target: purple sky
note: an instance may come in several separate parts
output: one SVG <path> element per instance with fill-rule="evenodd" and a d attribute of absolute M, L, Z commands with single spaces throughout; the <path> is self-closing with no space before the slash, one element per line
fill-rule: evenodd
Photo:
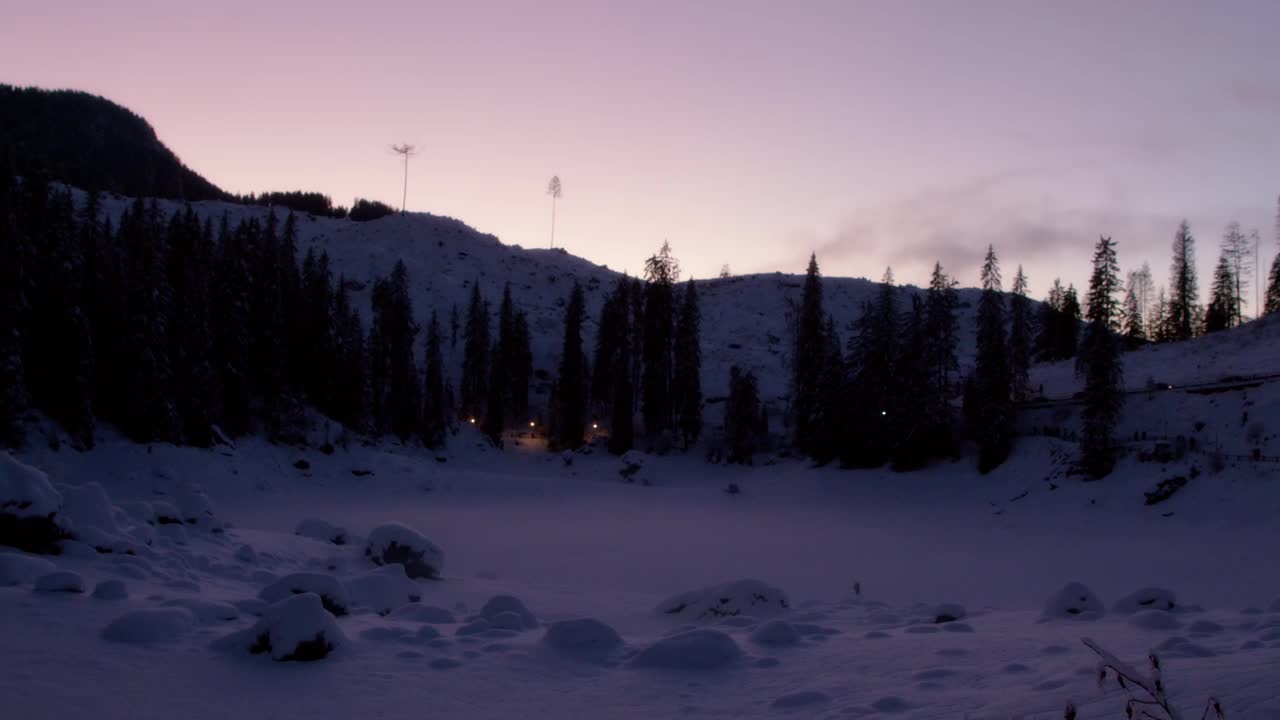
<path fill-rule="evenodd" d="M 1056 274 L 1080 284 L 1087 279 L 1089 250 L 1100 232 L 1116 237 L 1125 270 L 1149 259 L 1158 283 L 1166 281 L 1169 244 L 1180 216 L 1188 217 L 1200 242 L 1202 284 L 1207 285 L 1222 229 L 1231 218 L 1262 232 L 1264 258 L 1275 255 L 1275 202 L 1280 180 L 1280 2 L 1053 2 L 1041 1 L 835 2 L 352 2 L 24 2 L 7 1 L 0 17 L 0 82 L 89 90 L 107 96 L 146 117 L 183 160 L 227 190 L 316 189 L 345 204 L 355 195 L 399 202 L 401 175 L 391 142 L 415 142 L 422 152 L 410 166 L 409 208 L 450 215 L 525 247 L 547 246 L 550 209 L 544 187 L 553 172 L 564 178 L 556 244 L 614 268 L 634 271 L 666 237 L 687 271 L 706 278 L 728 263 L 735 272 L 800 271 L 814 249 L 826 274 L 878 277 L 890 263 L 899 281 L 922 284 L 935 257 L 966 285 L 975 283 L 981 249 L 993 241 L 1011 279 L 1015 263 L 1024 263 L 1038 297 Z"/>

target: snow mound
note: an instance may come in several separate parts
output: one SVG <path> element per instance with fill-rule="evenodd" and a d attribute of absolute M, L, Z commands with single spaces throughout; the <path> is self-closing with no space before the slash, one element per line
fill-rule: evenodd
<path fill-rule="evenodd" d="M 254 548 L 248 544 L 241 544 L 237 549 L 234 555 L 235 559 L 241 563 L 253 565 L 257 563 L 258 557 Z"/>
<path fill-rule="evenodd" d="M 54 571 L 41 576 L 34 582 L 34 591 L 42 593 L 83 593 L 85 589 L 85 584 L 83 579 L 79 574 L 68 571 Z"/>
<path fill-rule="evenodd" d="M 295 535 L 306 537 L 338 545 L 345 545 L 348 540 L 348 533 L 346 529 L 317 518 L 308 518 L 299 522 L 294 532 Z"/>
<path fill-rule="evenodd" d="M 740 660 L 743 653 L 732 637 L 721 631 L 709 629 L 695 629 L 661 639 L 638 653 L 632 662 L 635 667 L 674 670 L 712 670 L 727 667 Z"/>
<path fill-rule="evenodd" d="M 107 625 L 100 635 L 108 641 L 135 645 L 145 645 L 173 641 L 189 630 L 195 622 L 194 616 L 186 609 L 174 607 L 133 610 L 120 616 Z"/>
<path fill-rule="evenodd" d="M 498 595 L 489 599 L 480 610 L 479 617 L 488 621 L 491 626 L 502 629 L 521 630 L 538 628 L 538 622 L 536 618 L 520 599 L 510 595 Z M 514 622 L 507 614 L 514 614 L 518 622 Z"/>
<path fill-rule="evenodd" d="M 967 613 L 964 607 L 958 604 L 952 603 L 945 603 L 940 605 L 933 611 L 934 621 L 937 624 L 952 622 L 960 620 L 966 617 Z"/>
<path fill-rule="evenodd" d="M 800 634 L 792 624 L 781 620 L 772 620 L 755 629 L 750 636 L 751 643 L 768 647 L 778 647 L 797 645 L 801 638 Z"/>
<path fill-rule="evenodd" d="M 439 576 L 443 567 L 443 553 L 440 548 L 416 531 L 397 523 L 390 523 L 375 528 L 370 534 L 365 547 L 365 555 L 371 558 L 377 565 L 399 564 L 404 566 L 406 574 L 411 578 L 434 578 Z"/>
<path fill-rule="evenodd" d="M 1132 615 L 1129 619 L 1130 625 L 1142 629 L 1159 631 L 1174 630 L 1181 626 L 1180 621 L 1173 615 L 1164 610 L 1143 610 Z"/>
<path fill-rule="evenodd" d="M 47 560 L 18 553 L 0 552 L 0 587 L 8 587 L 32 582 L 37 578 L 52 572 L 56 569 L 55 565 Z"/>
<path fill-rule="evenodd" d="M 1171 611 L 1176 608 L 1176 598 L 1175 593 L 1167 589 L 1148 587 L 1136 591 L 1118 600 L 1113 606 L 1112 610 L 1118 614 L 1131 615 L 1146 610 Z"/>
<path fill-rule="evenodd" d="M 610 626 L 594 618 L 582 618 L 551 623 L 541 641 L 548 647 L 578 659 L 600 662 L 605 660 L 623 645 L 622 637 Z"/>
<path fill-rule="evenodd" d="M 127 517 L 126 513 L 115 506 L 106 490 L 97 481 L 78 486 L 62 486 L 63 507 L 59 514 L 64 527 L 72 532 L 76 538 L 95 548 L 99 552 L 125 552 L 132 549 L 132 543 L 122 535 L 122 530 L 118 517 Z"/>
<path fill-rule="evenodd" d="M 201 625 L 224 623 L 237 619 L 240 615 L 239 610 L 234 606 L 224 603 L 208 601 L 191 598 L 181 598 L 164 602 L 165 607 L 175 607 L 187 610 Z"/>
<path fill-rule="evenodd" d="M 278 603 L 292 595 L 307 593 L 315 594 L 322 602 L 325 609 L 338 617 L 346 614 L 350 605 L 347 590 L 338 579 L 332 576 L 316 573 L 295 573 L 276 580 L 259 592 L 258 597 L 265 602 L 272 605 Z"/>
<path fill-rule="evenodd" d="M 1096 620 L 1105 615 L 1105 607 L 1100 599 L 1089 588 L 1078 582 L 1073 582 L 1068 584 L 1049 598 L 1044 608 L 1044 619 L 1067 619 Z"/>
<path fill-rule="evenodd" d="M 100 582 L 95 586 L 92 595 L 95 599 L 110 601 L 122 600 L 128 597 L 127 589 L 124 583 L 117 579 L 113 579 Z"/>
<path fill-rule="evenodd" d="M 68 534 L 61 518 L 56 517 L 62 508 L 63 497 L 53 486 L 44 472 L 16 460 L 7 451 L 0 454 L 0 544 L 34 552 L 56 555 L 59 551 L 57 542 Z"/>
<path fill-rule="evenodd" d="M 713 586 L 680 594 L 667 599 L 658 606 L 657 612 L 688 620 L 707 620 L 742 615 L 767 617 L 783 613 L 789 609 L 790 605 L 786 595 L 781 589 L 752 578 Z"/>
<path fill-rule="evenodd" d="M 1181 658 L 1200 658 L 1211 657 L 1216 654 L 1213 650 L 1193 642 L 1182 636 L 1175 636 L 1169 638 L 1156 647 L 1157 655 Z"/>
<path fill-rule="evenodd" d="M 381 567 L 346 581 L 345 586 L 351 600 L 354 604 L 372 609 L 380 615 L 386 615 L 408 604 L 417 602 L 422 598 L 419 586 L 406 575 L 405 566 L 394 564 Z"/>
<path fill-rule="evenodd" d="M 246 650 L 253 654 L 269 654 L 275 661 L 313 661 L 322 659 L 348 642 L 333 615 L 326 610 L 319 595 L 311 592 L 291 596 L 266 608 L 258 622 L 251 628 L 226 637 L 214 643 L 216 649 Z"/>
<path fill-rule="evenodd" d="M 454 614 L 445 608 L 415 604 L 408 604 L 395 610 L 390 614 L 393 619 L 426 624 L 452 624 L 456 622 Z"/>

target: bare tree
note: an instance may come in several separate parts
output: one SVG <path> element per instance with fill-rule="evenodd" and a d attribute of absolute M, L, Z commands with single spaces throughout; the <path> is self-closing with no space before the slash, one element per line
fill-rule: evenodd
<path fill-rule="evenodd" d="M 402 197 L 402 214 L 404 214 L 407 200 L 407 174 L 409 158 L 417 154 L 416 147 L 406 143 L 398 145 L 392 145 L 391 149 L 395 154 L 403 156 L 404 160 L 404 185 Z"/>
<path fill-rule="evenodd" d="M 556 175 L 550 179 L 547 189 L 547 194 L 552 197 L 551 239 L 551 247 L 554 248 L 555 221 L 557 200 L 562 196 L 562 185 L 559 177 Z"/>
<path fill-rule="evenodd" d="M 1225 229 L 1222 241 L 1222 251 L 1229 263 L 1234 277 L 1234 288 L 1231 312 L 1231 326 L 1239 325 L 1243 319 L 1242 309 L 1244 301 L 1244 293 L 1247 289 L 1247 273 L 1251 270 L 1250 241 L 1241 228 L 1238 222 L 1231 221 Z"/>

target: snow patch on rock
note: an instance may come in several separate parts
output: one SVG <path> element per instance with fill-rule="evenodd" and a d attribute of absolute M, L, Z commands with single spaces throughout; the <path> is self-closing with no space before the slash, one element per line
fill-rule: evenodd
<path fill-rule="evenodd" d="M 1051 596 L 1046 602 L 1043 615 L 1045 619 L 1064 619 L 1095 620 L 1105 616 L 1105 607 L 1097 595 L 1082 583 L 1073 582 L 1068 584 Z"/>
<path fill-rule="evenodd" d="M 755 579 L 745 579 L 713 586 L 676 595 L 659 604 L 657 609 L 659 613 L 687 620 L 716 620 L 739 615 L 766 617 L 776 616 L 789 610 L 790 604 L 786 594 L 780 589 Z"/>
<path fill-rule="evenodd" d="M 1140 589 L 1118 600 L 1113 606 L 1113 612 L 1126 615 L 1130 615 L 1147 610 L 1166 611 L 1173 611 L 1176 606 L 1176 596 L 1174 592 L 1161 588 L 1149 587 Z"/>
<path fill-rule="evenodd" d="M 351 601 L 356 605 L 366 607 L 381 615 L 386 615 L 408 604 L 418 602 L 421 598 L 421 588 L 407 576 L 404 565 L 393 564 L 378 568 L 346 581 L 345 586 Z"/>
<path fill-rule="evenodd" d="M 294 573 L 281 578 L 272 583 L 259 592 L 259 598 L 269 604 L 276 604 L 292 595 L 311 593 L 318 596 L 326 610 L 337 616 L 345 615 L 348 611 L 350 602 L 347 590 L 338 579 L 332 576 L 316 573 Z"/>
<path fill-rule="evenodd" d="M 299 536 L 306 537 L 338 545 L 344 545 L 348 542 L 349 536 L 348 531 L 342 527 L 317 518 L 306 518 L 299 522 L 295 529 L 294 534 Z"/>
<path fill-rule="evenodd" d="M 365 548 L 365 555 L 378 565 L 399 564 L 404 566 L 406 574 L 411 578 L 438 578 L 443 568 L 443 551 L 428 539 L 416 531 L 398 523 L 390 523 L 375 528 L 369 535 Z"/>

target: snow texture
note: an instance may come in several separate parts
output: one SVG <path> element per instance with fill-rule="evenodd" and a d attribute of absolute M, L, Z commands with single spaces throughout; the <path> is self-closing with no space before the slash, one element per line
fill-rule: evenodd
<path fill-rule="evenodd" d="M 44 472 L 36 468 L 18 461 L 8 451 L 0 452 L 0 514 L 12 515 L 18 518 L 50 518 L 62 509 L 62 496 L 53 486 Z"/>
<path fill-rule="evenodd" d="M 128 598 L 128 593 L 127 588 L 123 581 L 116 579 L 111 579 L 98 582 L 92 593 L 92 597 L 99 600 L 110 601 L 114 601 L 123 600 Z"/>
<path fill-rule="evenodd" d="M 489 622 L 492 626 L 504 629 L 513 629 L 517 630 L 538 628 L 538 622 L 533 613 L 527 608 L 522 600 L 510 595 L 498 595 L 489 599 L 480 610 L 479 617 Z M 513 625 L 513 627 L 503 627 L 507 625 Z"/>
<path fill-rule="evenodd" d="M 451 611 L 440 607 L 417 604 L 402 605 L 390 614 L 391 619 L 428 624 L 453 624 L 457 622 L 455 616 Z"/>
<path fill-rule="evenodd" d="M 348 642 L 346 636 L 315 593 L 304 593 L 291 596 L 266 608 L 260 620 L 251 628 L 223 639 L 217 646 L 243 649 L 254 654 L 269 654 L 275 661 L 310 661 L 323 659 Z"/>

